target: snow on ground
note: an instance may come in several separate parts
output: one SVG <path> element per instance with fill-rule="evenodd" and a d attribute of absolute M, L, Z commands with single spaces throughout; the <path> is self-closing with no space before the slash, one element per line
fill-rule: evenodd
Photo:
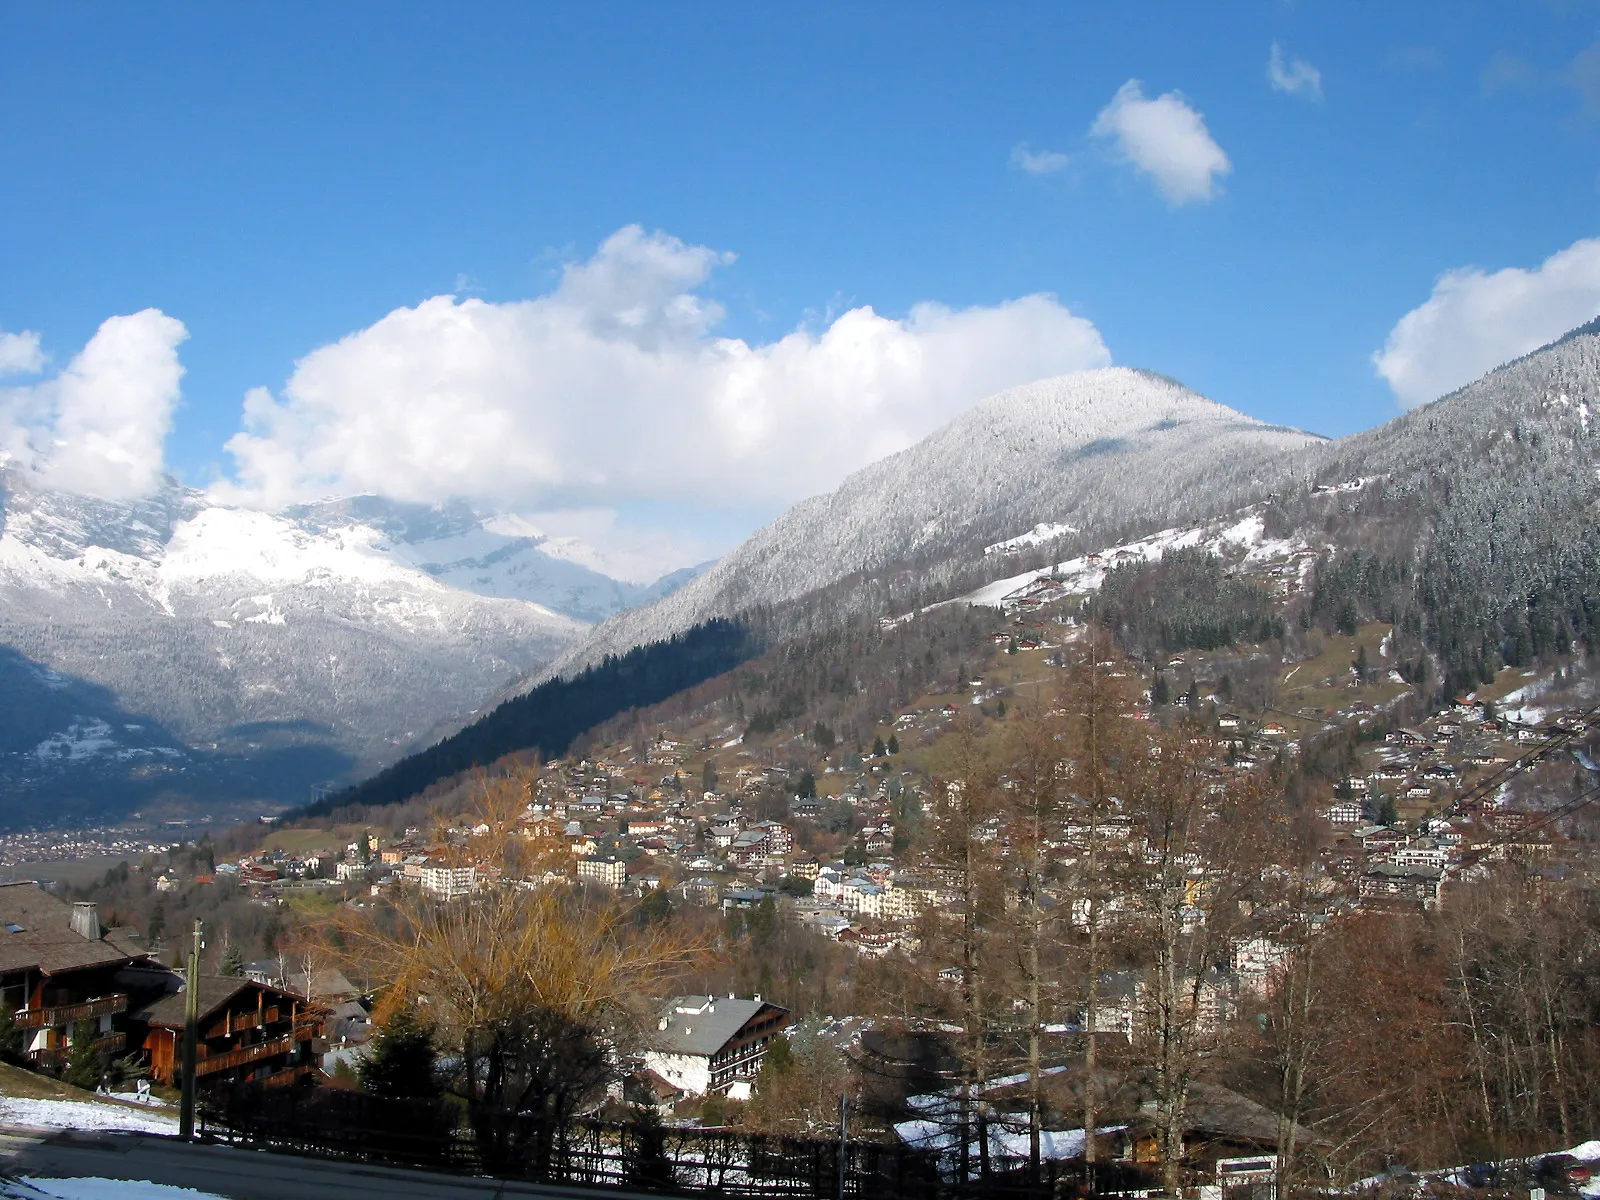
<path fill-rule="evenodd" d="M 1534 1165 L 1553 1155 L 1567 1155 L 1580 1162 L 1593 1165 L 1600 1161 L 1600 1140 L 1590 1140 L 1569 1149 L 1531 1155 L 1524 1159 L 1506 1159 L 1498 1160 L 1501 1165 L 1516 1164 Z M 1420 1178 L 1454 1186 L 1467 1186 L 1470 1168 L 1466 1166 L 1456 1166 L 1420 1172 Z M 1356 1192 L 1376 1189 L 1393 1181 L 1387 1174 L 1379 1174 L 1356 1181 L 1347 1191 Z M 1600 1197 L 1600 1178 L 1581 1186 L 1579 1194 L 1585 1197 Z"/>
<path fill-rule="evenodd" d="M 1526 705 L 1508 710 L 1502 708 L 1501 713 L 1507 720 L 1524 725 L 1539 725 L 1544 722 L 1548 714 L 1548 710 L 1543 707 L 1532 705 Z"/>
<path fill-rule="evenodd" d="M 40 1195 L 66 1200 L 224 1200 L 213 1193 L 205 1193 L 192 1189 L 143 1181 L 133 1181 L 87 1177 L 83 1178 L 24 1178 L 21 1182 L 36 1192 L 18 1192 L 18 1197 Z"/>
<path fill-rule="evenodd" d="M 997 553 L 1012 553 L 1027 547 L 1039 545 L 1045 542 L 1079 531 L 1076 527 L 1064 524 L 1056 524 L 1041 522 L 1028 532 L 985 547 L 984 552 L 985 556 Z"/>
<path fill-rule="evenodd" d="M 938 1121 L 915 1119 L 898 1123 L 893 1128 L 905 1144 L 921 1149 L 935 1150 L 949 1156 L 960 1147 L 959 1129 Z M 1082 1157 L 1086 1143 L 1085 1130 L 1080 1128 L 1068 1130 L 1040 1130 L 1040 1156 L 1042 1160 L 1063 1161 Z M 988 1126 L 990 1154 L 998 1157 L 1028 1158 L 1031 1152 L 1030 1133 L 1026 1128 L 1011 1129 L 998 1124 Z M 1102 1135 L 1120 1132 L 1125 1126 L 1099 1126 L 1097 1132 Z M 975 1160 L 978 1156 L 979 1144 L 974 1140 L 969 1145 L 970 1156 Z"/>
<path fill-rule="evenodd" d="M 0 1097 L 0 1121 L 32 1127 L 167 1134 L 176 1134 L 178 1126 L 174 1118 L 160 1114 L 139 1112 L 119 1104 Z"/>
<path fill-rule="evenodd" d="M 1066 594 L 1080 594 L 1098 590 L 1111 568 L 1129 563 L 1159 561 L 1168 551 L 1200 546 L 1215 553 L 1245 550 L 1244 563 L 1256 567 L 1283 560 L 1308 548 L 1298 539 L 1266 538 L 1264 519 L 1258 510 L 1248 509 L 1233 517 L 1186 529 L 1167 529 L 1150 536 L 1046 567 L 995 581 L 957 599 L 972 606 L 1005 607 L 1007 600 L 1037 582 L 1047 581 L 1056 585 Z"/>

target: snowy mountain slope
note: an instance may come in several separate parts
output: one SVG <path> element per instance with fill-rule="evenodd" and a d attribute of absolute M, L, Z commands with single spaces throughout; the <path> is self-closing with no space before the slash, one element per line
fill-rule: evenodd
<path fill-rule="evenodd" d="M 1256 505 L 1225 518 L 1186 528 L 1173 528 L 1044 567 L 996 580 L 956 599 L 971 605 L 1005 608 L 1014 606 L 1016 600 L 1044 588 L 1069 596 L 1098 591 L 1108 572 L 1119 566 L 1159 561 L 1169 550 L 1202 549 L 1252 574 L 1293 568 L 1297 577 L 1314 561 L 1316 552 L 1302 534 L 1281 538 L 1268 537 L 1263 513 L 1267 505 Z"/>
<path fill-rule="evenodd" d="M 788 601 L 847 577 L 910 561 L 982 560 L 984 551 L 1039 525 L 1108 533 L 1133 525 L 1156 526 L 1227 510 L 1262 493 L 1287 456 L 1321 442 L 1311 434 L 1263 424 L 1150 372 L 1112 367 L 1046 380 L 991 397 L 915 446 L 856 473 L 834 492 L 799 503 L 686 587 L 651 605 L 612 617 L 557 660 L 544 674 L 567 674 L 635 645 L 664 638 L 706 619 Z"/>
<path fill-rule="evenodd" d="M 470 535 L 481 523 L 450 514 L 409 514 L 412 525 L 323 514 L 276 515 L 209 505 L 200 494 L 173 486 L 136 504 L 116 504 L 33 488 L 21 473 L 6 471 L 0 547 L 0 671 L 0 683 L 10 696 L 31 696 L 30 717 L 0 728 L 0 790 L 59 795 L 116 780 L 153 779 L 182 791 L 204 778 L 206 787 L 302 799 L 305 784 L 380 765 L 412 739 L 477 708 L 489 694 L 544 662 L 582 633 L 586 623 L 514 594 L 550 588 L 525 576 L 502 597 L 454 585 L 447 571 L 429 572 L 421 546 Z M 630 598 L 591 572 L 567 576 L 565 592 L 603 608 Z M 224 783 L 212 768 L 230 762 Z"/>
<path fill-rule="evenodd" d="M 604 558 L 572 538 L 552 538 L 525 519 L 502 515 L 483 515 L 460 503 L 438 507 L 398 503 L 372 495 L 295 508 L 284 514 L 301 527 L 329 533 L 356 527 L 374 531 L 373 548 L 402 564 L 422 571 L 452 587 L 486 597 L 522 600 L 538 604 L 589 624 L 665 595 L 704 568 L 687 568 L 646 583 L 614 578 L 588 564 Z"/>

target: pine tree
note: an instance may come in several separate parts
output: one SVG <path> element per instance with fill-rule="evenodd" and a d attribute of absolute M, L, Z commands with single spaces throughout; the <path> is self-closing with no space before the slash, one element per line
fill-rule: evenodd
<path fill-rule="evenodd" d="M 889 755 L 898 755 L 900 748 L 897 737 L 892 732 L 887 744 L 887 750 Z"/>
<path fill-rule="evenodd" d="M 94 1044 L 96 1030 L 88 1022 L 80 1022 L 74 1027 L 71 1048 L 62 1078 L 69 1085 L 93 1092 L 100 1085 L 104 1072 L 104 1062 L 101 1054 Z"/>
<path fill-rule="evenodd" d="M 433 1070 L 437 1053 L 432 1029 L 420 1021 L 412 1008 L 406 1007 L 397 1010 L 370 1040 L 368 1057 L 360 1064 L 359 1073 L 362 1088 L 375 1094 L 394 1097 L 431 1098 L 439 1093 Z"/>
<path fill-rule="evenodd" d="M 244 966 L 241 952 L 236 944 L 229 942 L 223 949 L 218 970 L 220 974 L 227 977 L 242 977 L 244 973 Z"/>
<path fill-rule="evenodd" d="M 10 1019 L 0 1019 L 0 1061 L 12 1063 L 21 1063 L 24 1058 L 25 1035 L 23 1030 Z"/>
<path fill-rule="evenodd" d="M 885 757 L 887 750 L 883 739 L 880 735 L 875 738 L 872 749 L 871 756 L 877 758 Z"/>
<path fill-rule="evenodd" d="M 1170 690 L 1164 675 L 1158 670 L 1155 674 L 1150 696 L 1152 707 L 1161 707 L 1167 705 L 1170 700 Z"/>

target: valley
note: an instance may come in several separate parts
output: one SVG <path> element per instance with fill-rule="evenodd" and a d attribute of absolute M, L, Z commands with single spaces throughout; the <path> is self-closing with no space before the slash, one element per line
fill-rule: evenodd
<path fill-rule="evenodd" d="M 621 988 L 605 1018 L 563 1014 L 565 1036 L 615 1038 L 607 1077 L 683 1129 L 826 1129 L 841 1078 L 859 1093 L 861 1136 L 919 1151 L 971 1125 L 946 1082 L 885 1086 L 902 1044 L 944 1057 L 992 1111 L 1002 1162 L 1022 1159 L 1029 1122 L 1080 1149 L 1095 1121 L 1115 1162 L 1179 1170 L 1175 1152 L 1145 1157 L 1121 1129 L 1181 1130 L 1184 1157 L 1285 1145 L 1276 1113 L 1319 1130 L 1294 1169 L 1344 1181 L 1373 1170 L 1393 1148 L 1435 1162 L 1466 1152 L 1438 1116 L 1464 1093 L 1453 1065 L 1485 1052 L 1461 1031 L 1481 1021 L 1568 1110 L 1587 1103 L 1570 1083 L 1594 1066 L 1577 1031 L 1592 991 L 1573 958 L 1599 928 L 1586 905 L 1600 828 L 1597 475 L 1585 398 L 1600 391 L 1600 331 L 1586 329 L 1384 429 L 1335 442 L 1239 423 L 1165 380 L 1119 370 L 1040 385 L 979 407 L 1000 457 L 974 458 L 972 419 L 795 510 L 671 594 L 548 641 L 548 656 L 419 750 L 299 804 L 199 832 L 165 820 L 143 850 L 63 871 L 57 894 L 104 910 L 161 959 L 193 919 L 224 932 L 229 964 L 264 978 L 339 976 L 343 1053 L 361 1061 L 372 1020 L 407 989 L 455 987 L 443 966 L 467 943 L 489 979 L 502 938 L 523 939 L 508 968 L 577 936 L 618 955 L 668 953 L 675 966 Z M 757 1071 L 710 1090 L 652 1075 L 652 1035 L 632 1018 L 667 990 L 777 1008 L 791 1026 L 794 1084 Z M 232 605 L 212 629 L 295 630 L 313 622 L 305 555 L 355 550 L 393 586 L 380 529 L 256 538 L 251 580 L 281 570 L 272 591 Z M 139 722 L 99 717 L 47 740 L 57 758 L 142 751 L 144 770 L 173 759 Z M 1530 1148 L 1567 1131 L 1497 1080 L 1473 1128 Z M 1570 981 L 1528 1032 L 1515 1013 L 1525 993 L 1488 970 L 1505 953 Z M 361 591 L 352 623 L 450 629 L 456 620 L 412 597 Z M 1368 1025 L 1412 1020 L 1394 976 L 1416 976 L 1434 1008 L 1406 1057 L 1371 1041 Z M 1099 1111 L 1019 1085 L 1051 1072 L 1104 1097 Z M 1294 1053 L 1313 1091 L 1260 1067 Z M 1220 1127 L 1203 1124 L 1213 1095 L 1234 1114 Z M 447 1027 L 475 1029 L 466 992 Z M 940 517 L 968 505 L 957 533 Z M 1287 974 L 1327 960 L 1331 974 Z"/>

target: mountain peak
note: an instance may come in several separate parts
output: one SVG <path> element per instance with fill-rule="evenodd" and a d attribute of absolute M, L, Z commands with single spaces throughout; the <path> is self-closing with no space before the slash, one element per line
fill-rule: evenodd
<path fill-rule="evenodd" d="M 655 604 L 613 617 L 555 663 L 552 673 L 568 673 L 645 642 L 663 639 L 709 618 L 779 604 L 852 576 L 914 561 L 929 564 L 919 578 L 953 577 L 981 558 L 983 547 L 1045 522 L 1085 529 L 1165 522 L 1198 503 L 1225 512 L 1259 491 L 1259 478 L 1286 454 L 1319 441 L 1314 435 L 1272 426 L 1225 407 L 1155 372 L 1113 366 L 1049 378 L 992 395 L 918 443 L 850 475 L 834 492 L 803 501 L 756 534 L 706 574 Z"/>

